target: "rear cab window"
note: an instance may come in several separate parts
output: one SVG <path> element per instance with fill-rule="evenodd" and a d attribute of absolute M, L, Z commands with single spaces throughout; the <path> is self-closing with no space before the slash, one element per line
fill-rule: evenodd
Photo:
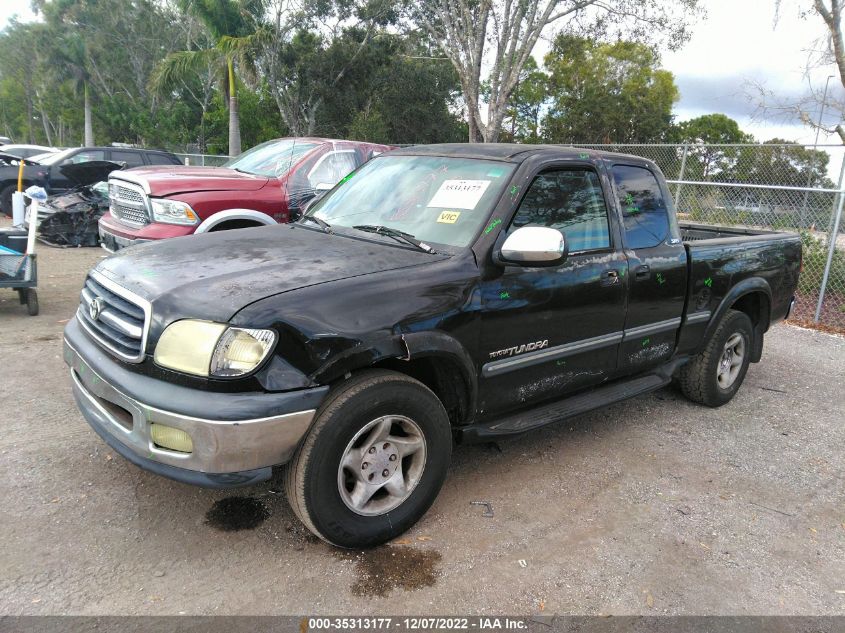
<path fill-rule="evenodd" d="M 152 153 L 148 153 L 146 156 L 150 165 L 173 165 L 179 163 L 174 163 L 173 159 L 168 155 Z"/>
<path fill-rule="evenodd" d="M 115 162 L 125 163 L 126 168 L 130 168 L 140 166 L 144 164 L 140 153 L 128 151 L 121 151 L 111 150 L 111 160 Z"/>
<path fill-rule="evenodd" d="M 638 166 L 616 164 L 611 169 L 623 222 L 627 248 L 635 249 L 655 247 L 664 242 L 677 243 L 673 240 L 678 239 L 678 229 L 656 176 L 648 168 Z"/>

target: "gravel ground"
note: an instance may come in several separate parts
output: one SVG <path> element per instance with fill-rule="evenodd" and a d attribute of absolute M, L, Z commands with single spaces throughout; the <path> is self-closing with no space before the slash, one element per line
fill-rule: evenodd
<path fill-rule="evenodd" d="M 42 315 L 29 318 L 13 293 L 0 290 L 0 354 L 3 376 L 0 416 L 0 614 L 202 614 L 373 613 L 716 614 L 845 614 L 845 389 L 845 338 L 779 325 L 768 335 L 763 362 L 752 366 L 742 390 L 730 404 L 716 411 L 694 405 L 669 388 L 500 444 L 457 448 L 447 484 L 430 512 L 411 532 L 394 544 L 368 552 L 340 552 L 314 539 L 295 520 L 276 481 L 237 492 L 210 491 L 186 486 L 145 473 L 111 452 L 76 411 L 61 354 L 61 330 L 75 309 L 84 272 L 103 255 L 98 249 L 40 249 Z M 474 501 L 491 502 L 495 516 L 486 519 Z"/>

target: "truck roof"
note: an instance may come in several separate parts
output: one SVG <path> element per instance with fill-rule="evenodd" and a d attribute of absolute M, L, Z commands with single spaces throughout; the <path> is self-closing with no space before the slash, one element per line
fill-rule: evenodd
<path fill-rule="evenodd" d="M 493 143 L 445 143 L 439 144 L 410 146 L 391 151 L 391 155 L 426 155 L 484 159 L 520 163 L 529 157 L 541 153 L 553 154 L 562 158 L 578 159 L 585 153 L 594 158 L 623 158 L 641 163 L 653 165 L 652 161 L 641 157 L 612 152 L 561 145 L 541 144 Z"/>

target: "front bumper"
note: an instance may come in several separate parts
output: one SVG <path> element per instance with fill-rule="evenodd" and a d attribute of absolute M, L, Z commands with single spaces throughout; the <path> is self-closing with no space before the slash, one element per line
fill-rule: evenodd
<path fill-rule="evenodd" d="M 141 226 L 129 226 L 115 219 L 110 212 L 106 212 L 99 220 L 98 229 L 101 245 L 107 251 L 114 252 L 123 248 L 152 241 L 189 235 L 194 233 L 197 227 L 196 225 L 178 225 L 154 222 Z"/>
<path fill-rule="evenodd" d="M 171 384 L 129 371 L 88 338 L 74 317 L 65 329 L 64 358 L 70 367 L 74 396 L 82 414 L 95 431 L 116 451 L 140 467 L 182 482 L 209 487 L 225 488 L 256 483 L 270 478 L 272 466 L 287 463 L 308 430 L 328 386 L 284 393 L 238 394 L 207 392 Z M 192 453 L 182 453 L 157 446 L 152 440 L 150 427 L 154 422 L 183 430 L 192 438 Z"/>

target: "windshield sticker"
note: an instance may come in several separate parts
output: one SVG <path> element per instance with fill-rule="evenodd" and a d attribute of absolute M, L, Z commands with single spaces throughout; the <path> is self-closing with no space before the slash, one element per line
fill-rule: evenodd
<path fill-rule="evenodd" d="M 487 226 L 484 232 L 485 235 L 489 234 L 491 231 L 502 223 L 501 219 L 497 218 L 496 218 Z"/>
<path fill-rule="evenodd" d="M 428 204 L 427 207 L 445 207 L 471 210 L 475 208 L 488 187 L 491 181 L 487 180 L 445 180 Z"/>
<path fill-rule="evenodd" d="M 500 168 L 496 167 L 498 168 L 492 168 L 488 171 L 486 175 L 489 177 L 497 178 L 502 176 L 504 173 L 504 169 Z"/>
<path fill-rule="evenodd" d="M 461 213 L 456 211 L 443 211 L 438 217 L 436 221 L 440 223 L 454 224 L 458 219 Z"/>

